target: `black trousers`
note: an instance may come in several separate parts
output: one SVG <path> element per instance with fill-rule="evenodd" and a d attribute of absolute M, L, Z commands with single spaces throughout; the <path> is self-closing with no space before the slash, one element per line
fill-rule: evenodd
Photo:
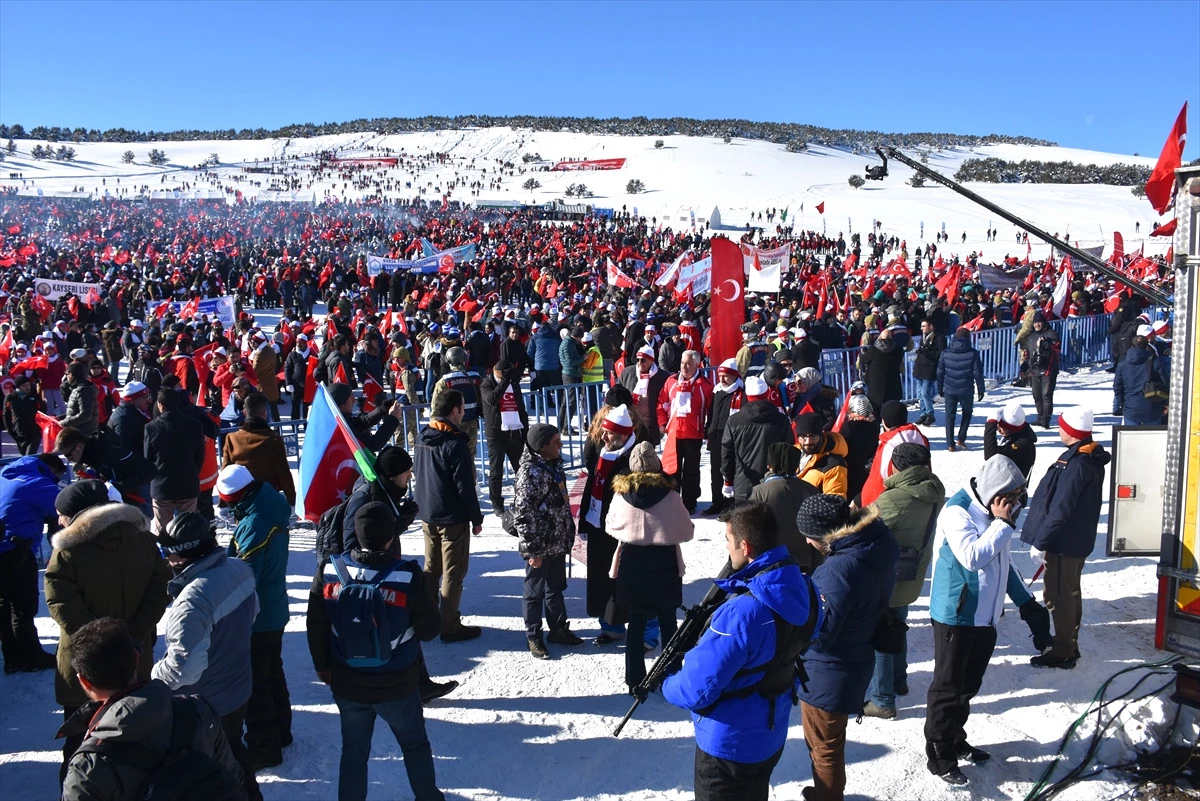
<path fill-rule="evenodd" d="M 722 460 L 722 446 L 719 437 L 710 448 L 710 475 L 711 503 L 720 507 L 724 505 L 725 501 L 722 492 L 724 483 L 721 464 Z"/>
<path fill-rule="evenodd" d="M 18 450 L 21 456 L 32 455 L 36 455 L 41 445 L 40 441 L 36 440 L 31 441 L 17 442 Z"/>
<path fill-rule="evenodd" d="M 501 431 L 495 436 L 488 436 L 487 441 L 489 468 L 488 480 L 489 496 L 493 508 L 498 514 L 504 507 L 502 491 L 503 477 L 503 468 L 505 457 L 509 461 L 514 478 L 519 466 L 525 439 L 525 429 L 514 431 Z"/>
<path fill-rule="evenodd" d="M 66 776 L 70 760 L 81 745 L 86 736 L 85 732 L 68 736 L 63 739 L 62 751 L 63 757 L 59 772 L 60 792 Z M 68 720 L 79 710 L 79 706 L 64 706 L 63 711 L 63 717 L 64 723 Z"/>
<path fill-rule="evenodd" d="M 250 765 L 247 752 L 242 740 L 242 734 L 244 718 L 247 706 L 243 705 L 232 712 L 221 717 L 221 725 L 228 742 L 234 759 L 242 770 L 243 774 L 243 785 L 246 790 L 249 801 L 263 801 L 262 795 Z"/>
<path fill-rule="evenodd" d="M 246 707 L 245 722 L 245 742 L 248 751 L 269 761 L 281 760 L 281 749 L 292 742 L 291 726 L 292 714 L 288 689 L 281 656 L 283 630 L 268 632 L 256 632 L 251 635 L 252 692 Z"/>
<path fill-rule="evenodd" d="M 1038 424 L 1046 427 L 1050 424 L 1053 411 L 1053 398 L 1057 379 L 1057 375 L 1045 375 L 1038 371 L 1031 369 L 1029 377 L 1030 386 L 1037 412 Z"/>
<path fill-rule="evenodd" d="M 527 637 L 536 636 L 542 629 L 543 610 L 548 629 L 552 631 L 566 627 L 568 620 L 563 593 L 567 587 L 566 566 L 566 554 L 543 558 L 541 566 L 534 569 L 527 561 L 523 590 L 523 613 Z"/>
<path fill-rule="evenodd" d="M 547 370 L 535 370 L 537 376 L 529 382 L 531 391 L 535 391 L 543 387 L 549 387 L 560 386 L 562 383 L 562 374 L 561 369 L 551 369 Z"/>
<path fill-rule="evenodd" d="M 292 407 L 291 416 L 293 420 L 299 420 L 304 419 L 307 411 L 307 405 L 303 402 L 304 390 L 303 386 L 295 386 L 292 395 Z"/>
<path fill-rule="evenodd" d="M 926 742 L 927 766 L 931 773 L 939 775 L 957 767 L 957 750 L 966 743 L 965 726 L 970 710 L 970 701 L 978 692 L 996 643 L 997 631 L 991 626 L 976 627 L 952 626 L 933 620 L 935 655 L 933 677 L 927 696 L 927 711 L 924 731 Z"/>
<path fill-rule="evenodd" d="M 676 450 L 678 462 L 678 472 L 674 475 L 679 483 L 681 496 L 685 506 L 690 511 L 694 511 L 701 493 L 700 482 L 700 468 L 701 454 L 704 440 L 698 439 L 676 439 Z M 719 493 L 713 498 L 720 497 Z"/>
<path fill-rule="evenodd" d="M 708 754 L 697 747 L 695 754 L 694 785 L 696 801 L 768 801 L 771 773 L 782 756 L 783 747 L 765 761 L 754 763 L 741 763 L 718 758 Z"/>
<path fill-rule="evenodd" d="M 640 684 L 646 676 L 645 653 L 640 644 L 644 644 L 646 625 L 651 616 L 642 612 L 628 611 L 629 616 L 625 653 L 625 681 L 628 687 L 635 687 Z M 653 617 L 658 621 L 660 641 L 664 647 L 676 633 L 677 627 L 676 609 L 659 610 Z"/>
<path fill-rule="evenodd" d="M 28 664 L 43 653 L 34 622 L 39 605 L 38 584 L 38 568 L 30 542 L 22 537 L 14 537 L 15 548 L 0 554 L 0 645 L 5 666 L 18 667 Z"/>

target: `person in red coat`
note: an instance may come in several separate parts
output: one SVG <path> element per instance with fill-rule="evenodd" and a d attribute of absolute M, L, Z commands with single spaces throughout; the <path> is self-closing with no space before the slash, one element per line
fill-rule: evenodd
<path fill-rule="evenodd" d="M 699 374 L 701 355 L 693 349 L 682 353 L 679 374 L 668 378 L 659 394 L 657 408 L 657 419 L 660 432 L 666 436 L 663 459 L 664 469 L 678 483 L 684 505 L 689 514 L 694 514 L 700 494 L 700 461 L 708 417 L 713 405 L 713 386 L 708 379 Z"/>

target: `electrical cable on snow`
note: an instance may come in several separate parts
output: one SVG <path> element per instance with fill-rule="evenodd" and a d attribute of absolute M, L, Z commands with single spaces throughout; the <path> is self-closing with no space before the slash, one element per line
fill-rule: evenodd
<path fill-rule="evenodd" d="M 1107 722 L 1103 723 L 1103 711 L 1106 706 L 1126 698 L 1151 676 L 1171 673 L 1160 669 L 1183 661 L 1181 656 L 1171 656 L 1159 661 L 1141 663 L 1121 669 L 1108 678 L 1098 689 L 1085 709 L 1071 725 L 1061 740 L 1052 760 L 1026 796 L 1023 801 L 1047 801 L 1069 786 L 1092 774 L 1083 775 L 1083 771 L 1099 749 L 1101 737 L 1130 705 L 1157 695 L 1174 683 L 1173 679 L 1155 690 L 1127 701 Z M 1070 771 L 1060 781 L 1050 782 L 1050 778 L 1054 770 L 1063 757 L 1063 752 L 1077 730 L 1092 713 L 1094 704 L 1097 717 L 1097 726 L 1081 764 Z M 1121 695 L 1105 700 L 1104 696 L 1112 682 L 1122 675 L 1144 669 L 1150 671 Z M 1174 771 L 1164 774 L 1163 777 L 1182 769 L 1186 762 Z"/>

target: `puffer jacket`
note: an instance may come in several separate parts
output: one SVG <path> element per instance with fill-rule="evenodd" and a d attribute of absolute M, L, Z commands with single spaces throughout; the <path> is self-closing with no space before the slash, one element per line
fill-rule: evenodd
<path fill-rule="evenodd" d="M 933 571 L 930 595 L 930 617 L 946 625 L 971 627 L 996 626 L 1002 612 L 1006 593 L 1019 608 L 1031 596 L 1010 562 L 1010 542 L 1015 532 L 1009 524 L 993 517 L 977 498 L 972 485 L 961 489 L 947 501 L 938 517 L 933 554 Z"/>
<path fill-rule="evenodd" d="M 874 502 L 883 491 L 885 480 L 893 474 L 892 458 L 895 448 L 904 443 L 918 444 L 928 449 L 929 441 L 915 424 L 907 423 L 885 431 L 879 435 L 879 444 L 872 461 L 868 476 L 861 490 L 859 507 L 865 507 Z"/>
<path fill-rule="evenodd" d="M 174 717 L 173 703 L 195 704 L 198 719 L 192 749 L 212 757 L 240 783 L 243 775 L 223 731 L 218 713 L 207 700 L 197 697 L 175 699 L 170 688 L 160 681 L 150 681 L 104 702 L 93 701 L 85 703 L 59 730 L 58 737 L 87 734 L 82 744 L 129 745 L 144 749 L 164 760 L 170 751 Z M 102 753 L 81 752 L 70 758 L 62 792 L 62 801 L 136 801 L 149 773 L 130 760 L 114 758 Z"/>
<path fill-rule="evenodd" d="M 71 637 L 82 625 L 101 617 L 113 617 L 126 621 L 132 634 L 143 644 L 136 674 L 142 680 L 148 680 L 153 666 L 157 624 L 169 603 L 168 586 L 172 573 L 149 530 L 149 520 L 135 507 L 116 502 L 88 508 L 52 537 L 53 553 L 45 571 L 44 586 L 48 612 L 60 628 L 55 685 L 55 701 L 63 706 L 76 707 L 88 703 L 71 663 Z"/>
<path fill-rule="evenodd" d="M 892 475 L 884 481 L 884 490 L 874 502 L 874 509 L 892 533 L 901 549 L 920 551 L 915 580 L 897 581 L 889 603 L 890 608 L 906 606 L 914 602 L 920 596 L 933 552 L 933 536 L 937 518 L 946 500 L 944 484 L 926 465 L 915 465 Z"/>
<path fill-rule="evenodd" d="M 1047 325 L 1040 331 L 1031 331 L 1023 346 L 1028 352 L 1030 370 L 1046 376 L 1055 376 L 1059 373 L 1061 344 L 1059 334 Z"/>
<path fill-rule="evenodd" d="M 1105 468 L 1112 458 L 1100 444 L 1089 440 L 1070 446 L 1047 470 L 1030 502 L 1029 511 L 1022 529 L 1021 540 L 1047 553 L 1076 558 L 1088 557 L 1094 548 L 1102 502 Z"/>
<path fill-rule="evenodd" d="M 805 668 L 809 677 L 806 689 L 802 687 L 799 698 L 810 705 L 834 714 L 859 715 L 874 666 L 873 636 L 885 602 L 893 592 L 898 549 L 895 538 L 873 509 L 867 509 L 857 520 L 828 536 L 825 541 L 830 550 L 822 564 L 816 568 L 811 578 L 822 598 L 822 621 L 804 658 Z"/>
<path fill-rule="evenodd" d="M 532 359 L 534 371 L 553 371 L 561 369 L 561 363 L 559 359 L 559 349 L 563 343 L 558 333 L 558 329 L 549 325 L 543 325 L 530 341 L 527 355 Z"/>
<path fill-rule="evenodd" d="M 198 694 L 210 701 L 222 717 L 248 702 L 251 691 L 250 639 L 253 622 L 259 611 L 254 574 L 250 567 L 219 548 L 189 564 L 167 585 L 174 600 L 165 618 L 166 653 L 152 668 L 152 677 L 163 682 L 177 694 Z"/>
<path fill-rule="evenodd" d="M 416 483 L 416 499 L 420 509 L 420 519 L 433 525 L 451 525 L 465 523 L 482 524 L 483 516 L 479 506 L 473 455 L 470 451 L 467 435 L 452 424 L 440 418 L 433 418 L 428 426 L 420 431 L 413 454 L 415 474 L 419 477 Z"/>
<path fill-rule="evenodd" d="M 742 698 L 720 698 L 727 691 L 752 686 L 764 676 L 755 670 L 738 677 L 741 670 L 766 665 L 775 655 L 776 641 L 775 613 L 793 626 L 805 626 L 810 616 L 810 581 L 795 564 L 786 563 L 769 570 L 763 569 L 789 559 L 788 551 L 783 545 L 765 552 L 727 578 L 714 582 L 731 596 L 713 612 L 709 626 L 693 649 L 688 652 L 680 671 L 668 677 L 661 688 L 666 701 L 692 712 L 697 746 L 707 754 L 726 760 L 751 763 L 765 760 L 781 748 L 787 738 L 791 703 L 786 693 L 774 700 L 774 719 L 770 718 L 771 700 L 754 693 Z M 823 624 L 818 611 L 816 626 Z"/>
<path fill-rule="evenodd" d="M 835 432 L 826 432 L 819 453 L 811 455 L 804 454 L 797 475 L 800 479 L 814 486 L 823 494 L 835 494 L 847 498 L 848 486 L 848 468 L 846 460 L 848 449 L 846 441 L 841 435 Z"/>
<path fill-rule="evenodd" d="M 936 380 L 938 367 L 942 353 L 945 348 L 945 338 L 935 332 L 928 335 L 921 336 L 916 347 L 912 370 L 912 374 L 915 379 L 926 380 Z"/>
<path fill-rule="evenodd" d="M 713 386 L 703 375 L 696 374 L 690 382 L 685 381 L 680 375 L 671 375 L 660 390 L 656 411 L 657 425 L 661 428 L 666 428 L 679 439 L 704 439 L 706 425 L 713 402 Z M 690 391 L 685 394 L 681 390 L 682 385 L 690 385 Z"/>
<path fill-rule="evenodd" d="M 984 376 L 981 358 L 978 351 L 970 345 L 970 340 L 955 336 L 942 354 L 937 369 L 937 383 L 938 391 L 942 396 L 971 397 L 973 385 L 976 391 L 981 394 L 985 391 Z"/>
<path fill-rule="evenodd" d="M 96 387 L 89 381 L 69 384 L 71 391 L 66 404 L 66 411 L 60 422 L 65 427 L 69 426 L 76 428 L 89 437 L 97 431 L 99 423 L 98 393 Z"/>
<path fill-rule="evenodd" d="M 786 417 L 770 401 L 762 400 L 743 404 L 738 413 L 729 417 L 724 432 L 722 442 L 722 473 L 725 483 L 733 485 L 735 498 L 741 500 L 748 499 L 755 486 L 764 478 L 767 468 L 767 452 L 770 445 L 776 443 L 790 443 L 794 441 L 794 435 Z"/>
<path fill-rule="evenodd" d="M 682 606 L 682 578 L 684 566 L 681 544 L 693 538 L 694 526 L 680 496 L 675 490 L 669 478 L 664 473 L 634 472 L 615 477 L 612 483 L 614 495 L 606 521 L 606 532 L 618 542 L 611 564 L 610 577 L 616 580 L 615 600 L 622 609 L 650 616 Z"/>
<path fill-rule="evenodd" d="M 527 557 L 546 558 L 564 555 L 570 551 L 574 540 L 575 529 L 566 488 L 566 474 L 561 459 L 547 460 L 526 446 L 523 453 L 515 482 L 513 509 L 514 521 L 523 552 Z"/>
<path fill-rule="evenodd" d="M 1161 420 L 1165 405 L 1164 401 L 1147 399 L 1144 394 L 1146 384 L 1149 380 L 1152 369 L 1157 372 L 1159 381 L 1165 383 L 1167 379 L 1167 372 L 1149 347 L 1131 347 L 1116 368 L 1113 389 L 1118 404 L 1122 408 L 1125 422 L 1137 425 L 1158 424 Z"/>
<path fill-rule="evenodd" d="M 847 417 L 838 432 L 846 442 L 847 446 L 846 460 L 847 464 L 847 499 L 858 497 L 870 474 L 870 469 L 875 452 L 877 448 L 881 425 L 877 418 L 863 419 L 855 417 Z"/>
<path fill-rule="evenodd" d="M 200 426 L 185 410 L 163 412 L 145 427 L 144 438 L 144 455 L 157 469 L 158 473 L 151 483 L 151 497 L 160 500 L 178 500 L 198 497 L 200 485 L 200 473 L 205 457 L 205 440 Z"/>
<path fill-rule="evenodd" d="M 14 390 L 4 397 L 3 417 L 4 427 L 13 437 L 18 444 L 25 443 L 34 443 L 40 441 L 42 434 L 41 430 L 37 424 L 37 413 L 39 409 L 39 402 L 37 397 L 31 394 L 20 393 Z"/>
<path fill-rule="evenodd" d="M 253 633 L 280 631 L 286 626 L 289 618 L 287 587 L 287 570 L 291 506 L 283 495 L 268 483 L 256 480 L 248 489 L 242 499 L 232 508 L 237 524 L 229 545 L 229 554 L 249 564 L 253 571 L 260 610 L 254 622 Z"/>
<path fill-rule="evenodd" d="M 41 542 L 45 518 L 56 515 L 54 503 L 59 491 L 58 480 L 44 462 L 36 456 L 23 456 L 0 469 L 0 520 L 4 523 L 5 531 L 0 540 L 0 553 L 10 551 L 19 545 L 14 540 L 19 538 L 27 541 L 35 551 Z"/>

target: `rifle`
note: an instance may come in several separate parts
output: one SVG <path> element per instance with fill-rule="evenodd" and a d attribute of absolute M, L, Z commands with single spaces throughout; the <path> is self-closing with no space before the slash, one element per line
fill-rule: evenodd
<path fill-rule="evenodd" d="M 694 647 L 704 630 L 713 611 L 725 601 L 727 593 L 714 583 L 702 600 L 697 604 L 685 610 L 684 620 L 668 643 L 663 647 L 662 651 L 640 684 L 633 689 L 635 701 L 612 733 L 614 737 L 619 736 L 623 728 L 650 693 L 658 690 L 668 675 L 673 672 L 686 653 Z M 731 564 L 728 560 L 716 578 L 725 578 L 733 572 Z"/>

